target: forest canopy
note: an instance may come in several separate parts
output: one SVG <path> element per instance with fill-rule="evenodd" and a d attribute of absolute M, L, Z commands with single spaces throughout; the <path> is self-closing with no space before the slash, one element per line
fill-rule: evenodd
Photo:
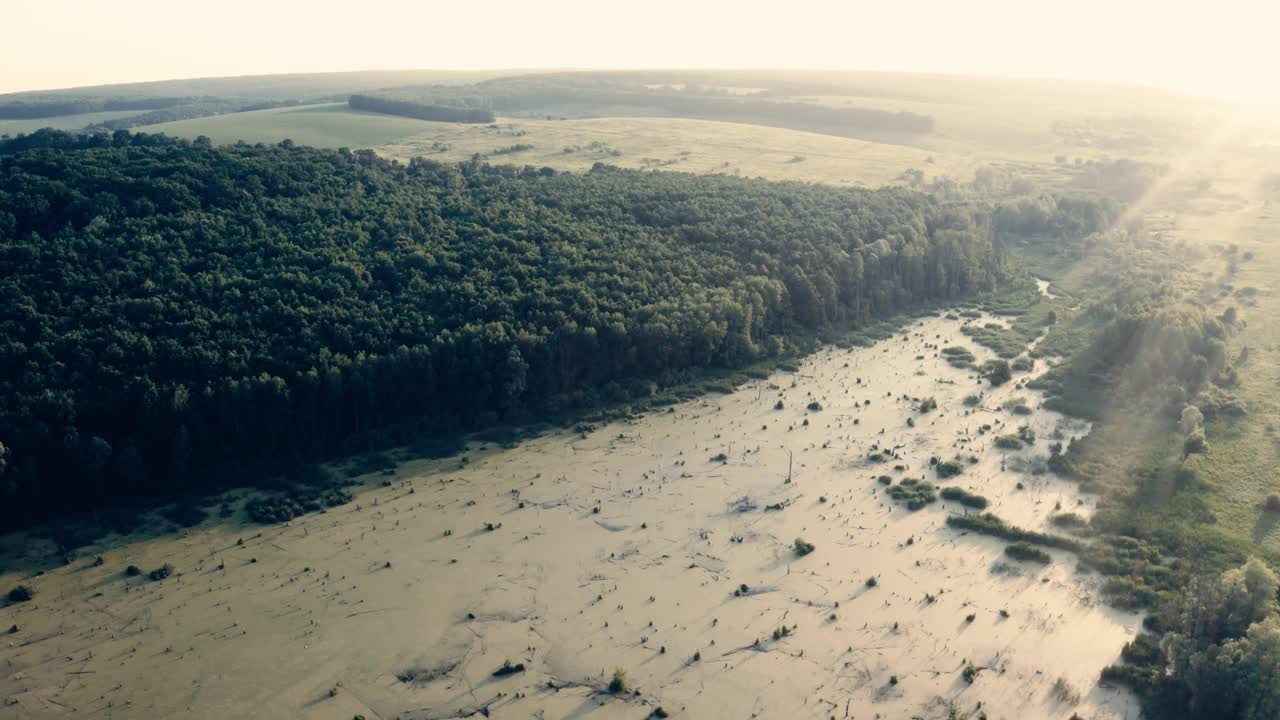
<path fill-rule="evenodd" d="M 86 137 L 42 131 L 0 143 L 0 263 L 10 271 L 0 280 L 0 486 L 5 524 L 120 498 L 214 488 L 337 454 L 351 438 L 410 418 L 428 418 L 435 429 L 459 430 L 553 414 L 601 400 L 623 400 L 652 392 L 653 382 L 690 368 L 735 366 L 785 351 L 797 338 L 834 327 L 853 327 L 918 302 L 954 298 L 995 286 L 1002 268 L 984 210 L 939 202 L 906 189 L 863 190 L 598 167 L 582 176 L 529 167 L 387 162 L 370 152 L 324 151 L 291 144 L 221 146 L 125 132 Z"/>

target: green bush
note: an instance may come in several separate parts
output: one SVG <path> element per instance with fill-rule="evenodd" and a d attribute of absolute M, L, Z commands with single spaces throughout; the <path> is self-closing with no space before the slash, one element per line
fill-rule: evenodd
<path fill-rule="evenodd" d="M 948 478 L 953 477 L 962 473 L 964 469 L 963 463 L 957 460 L 938 462 L 935 466 L 935 471 L 940 478 Z"/>
<path fill-rule="evenodd" d="M 794 551 L 796 555 L 802 557 L 811 553 L 815 550 L 815 546 L 801 538 L 796 538 L 794 542 Z"/>
<path fill-rule="evenodd" d="M 909 510 L 914 511 L 920 509 L 936 500 L 936 486 L 930 483 L 912 478 L 903 479 L 899 484 L 888 487 L 886 492 L 893 499 L 905 504 Z"/>
<path fill-rule="evenodd" d="M 958 502 L 968 507 L 979 509 L 984 509 L 989 505 L 988 500 L 984 497 L 970 492 L 961 488 L 953 487 L 942 488 L 940 494 L 943 499 Z"/>
<path fill-rule="evenodd" d="M 1034 562 L 1043 564 L 1047 564 L 1052 561 L 1052 557 L 1046 552 L 1026 542 L 1016 542 L 1006 547 L 1005 554 L 1016 560 Z"/>
<path fill-rule="evenodd" d="M 996 437 L 993 441 L 995 447 L 1008 450 L 1017 450 L 1022 448 L 1023 444 L 1020 438 L 1015 434 L 1004 434 Z"/>

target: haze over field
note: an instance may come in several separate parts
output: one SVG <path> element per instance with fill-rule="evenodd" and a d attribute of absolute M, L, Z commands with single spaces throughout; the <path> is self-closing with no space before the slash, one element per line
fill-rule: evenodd
<path fill-rule="evenodd" d="M 1280 714 L 1280 109 L 1270 44 L 1280 9 L 1238 0 L 1207 7 L 1086 1 L 1062 9 L 1001 0 L 954 3 L 489 3 L 12 2 L 3 10 L 10 32 L 0 53 L 0 229 L 0 718 L 618 718 L 919 718 L 935 720 L 1271 720 Z"/>
<path fill-rule="evenodd" d="M 213 10 L 202 4 L 139 0 L 110 4 L 86 0 L 65 0 L 54 5 L 38 0 L 13 0 L 5 6 L 8 26 L 20 29 L 0 49 L 0 92 L 195 77 L 399 68 L 479 69 L 510 68 L 792 68 L 877 70 L 1074 79 L 1143 84 L 1248 102 L 1280 103 L 1271 72 L 1274 66 L 1272 29 L 1280 23 L 1280 8 L 1253 0 L 1226 0 L 1213 6 L 1140 0 L 1121 3 L 1091 0 L 1073 3 L 1069 11 L 1016 0 L 977 0 L 963 4 L 925 0 L 891 3 L 802 0 L 782 8 L 773 2 L 710 0 L 692 3 L 669 0 L 602 8 L 585 0 L 472 4 L 374 0 L 355 9 L 337 0 L 262 2 L 228 0 Z"/>

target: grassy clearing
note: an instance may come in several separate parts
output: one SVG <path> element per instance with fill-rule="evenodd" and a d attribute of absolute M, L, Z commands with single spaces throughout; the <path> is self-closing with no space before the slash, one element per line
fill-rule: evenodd
<path fill-rule="evenodd" d="M 631 168 L 650 168 L 706 174 L 713 173 L 832 184 L 876 186 L 898 182 L 908 168 L 928 168 L 930 175 L 970 176 L 976 166 L 967 156 L 946 154 L 918 147 L 873 142 L 800 131 L 734 123 L 659 117 L 621 117 L 571 120 L 534 120 L 501 118 L 496 126 L 426 123 L 419 135 L 379 148 L 381 155 L 406 160 L 418 155 L 445 161 L 460 161 L 478 154 L 488 156 L 495 150 L 517 143 L 533 145 L 533 149 L 503 158 L 503 162 L 536 165 L 581 172 L 600 162 Z"/>

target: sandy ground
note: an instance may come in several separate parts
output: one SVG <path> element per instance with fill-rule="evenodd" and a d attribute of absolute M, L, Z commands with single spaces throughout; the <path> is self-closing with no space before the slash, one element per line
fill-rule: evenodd
<path fill-rule="evenodd" d="M 644 718 L 660 706 L 674 718 L 945 718 L 949 705 L 990 718 L 1138 718 L 1131 695 L 1097 686 L 1098 673 L 1136 632 L 1141 618 L 1103 606 L 1095 577 L 1078 573 L 1071 555 L 1057 552 L 1049 566 L 1011 561 L 1001 541 L 951 530 L 944 518 L 965 508 L 942 500 L 914 513 L 887 498 L 877 476 L 918 477 L 974 490 L 991 500 L 991 511 L 1018 525 L 1044 530 L 1056 508 L 1089 515 L 1094 500 L 1054 476 L 1016 471 L 1046 455 L 1051 436 L 1068 437 L 1088 429 L 1038 407 L 1040 396 L 1013 383 L 993 390 L 937 355 L 937 348 L 962 343 L 982 359 L 991 356 L 959 332 L 960 322 L 936 316 L 870 348 L 819 351 L 793 372 L 596 431 L 545 436 L 512 449 L 472 445 L 465 466 L 456 459 L 405 463 L 387 487 L 374 477 L 353 503 L 282 526 L 248 526 L 215 520 L 178 536 L 120 541 L 32 579 L 9 571 L 0 582 L 34 586 L 35 600 L 0 609 L 0 631 L 16 623 L 18 632 L 0 636 L 0 718 L 447 718 Z M 1033 449 L 1008 453 L 993 448 L 992 438 L 1027 422 L 1041 437 Z M 928 460 L 977 455 L 959 478 L 937 481 Z M 167 562 L 177 571 L 165 581 L 123 577 L 127 564 L 149 569 Z M 604 691 L 615 668 L 625 668 L 633 693 L 613 696 Z M 1035 411 L 1023 418 L 1001 408 L 1021 396 Z M 922 416 L 910 397 L 936 396 L 939 408 Z M 874 448 L 895 450 L 898 457 L 877 464 L 867 459 Z M 14 553 L 39 551 L 19 536 L 4 543 Z M 503 677 L 491 675 L 508 659 L 526 670 Z M 792 551 L 797 536 L 817 546 L 807 557 Z M 961 399 L 981 391 L 981 408 L 967 409 Z M 971 685 L 961 675 L 967 663 L 980 669 Z"/>

